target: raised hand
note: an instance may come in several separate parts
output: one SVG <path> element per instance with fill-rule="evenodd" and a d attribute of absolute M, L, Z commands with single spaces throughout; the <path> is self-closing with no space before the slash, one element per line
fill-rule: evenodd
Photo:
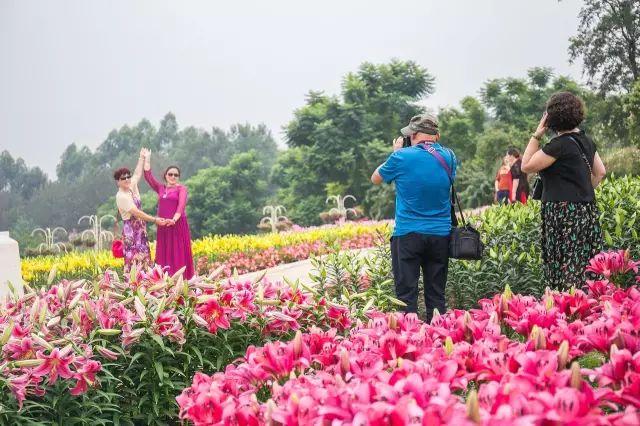
<path fill-rule="evenodd" d="M 403 138 L 401 137 L 397 137 L 393 142 L 393 150 L 394 152 L 399 150 L 402 149 L 403 145 Z"/>
<path fill-rule="evenodd" d="M 547 121 L 548 115 L 546 111 L 545 111 L 542 116 L 540 121 L 534 134 L 535 135 L 537 139 L 541 138 L 546 132 L 548 128 L 547 125 Z"/>

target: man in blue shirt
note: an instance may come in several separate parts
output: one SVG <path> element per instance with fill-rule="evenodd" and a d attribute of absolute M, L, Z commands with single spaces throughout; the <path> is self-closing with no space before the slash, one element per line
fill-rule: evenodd
<path fill-rule="evenodd" d="M 427 321 L 431 321 L 434 307 L 441 313 L 446 312 L 445 293 L 449 255 L 449 242 L 452 224 L 451 209 L 451 183 L 455 177 L 456 167 L 456 159 L 453 151 L 445 148 L 438 143 L 440 137 L 437 118 L 430 114 L 422 114 L 412 118 L 409 124 L 401 130 L 402 135 L 411 138 L 411 147 L 403 147 L 403 138 L 397 138 L 393 143 L 393 152 L 383 164 L 376 169 L 371 177 L 371 181 L 375 184 L 394 182 L 396 191 L 395 226 L 391 241 L 392 264 L 397 298 L 406 303 L 405 312 L 417 312 L 418 285 L 421 268 L 423 273 L 425 303 L 427 314 Z"/>

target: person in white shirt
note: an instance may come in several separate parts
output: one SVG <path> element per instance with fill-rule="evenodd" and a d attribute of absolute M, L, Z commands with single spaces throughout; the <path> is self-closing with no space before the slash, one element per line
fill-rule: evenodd
<path fill-rule="evenodd" d="M 146 227 L 146 222 L 153 222 L 159 226 L 167 225 L 167 220 L 152 216 L 141 210 L 140 193 L 138 187 L 138 183 L 142 175 L 144 161 L 149 152 L 146 148 L 142 148 L 138 162 L 133 174 L 125 167 L 117 169 L 114 173 L 114 178 L 118 187 L 118 191 L 116 195 L 116 203 L 119 215 L 123 220 L 122 239 L 124 247 L 124 271 L 126 275 L 134 263 L 139 268 L 151 267 L 153 263 L 151 259 Z"/>

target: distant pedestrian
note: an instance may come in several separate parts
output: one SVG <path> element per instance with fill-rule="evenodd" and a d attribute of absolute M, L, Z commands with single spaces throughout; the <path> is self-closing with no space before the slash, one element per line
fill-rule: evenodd
<path fill-rule="evenodd" d="M 502 163 L 496 175 L 495 182 L 495 193 L 494 200 L 499 203 L 506 204 L 510 203 L 510 195 L 512 187 L 512 180 L 511 170 L 507 161 L 509 160 L 505 157 L 502 161 Z"/>
<path fill-rule="evenodd" d="M 510 169 L 512 180 L 512 185 L 509 198 L 511 202 L 519 202 L 523 204 L 526 204 L 529 194 L 529 187 L 527 174 L 523 172 L 521 167 L 522 163 L 519 150 L 515 148 L 510 148 L 507 152 L 507 157 L 511 168 Z"/>

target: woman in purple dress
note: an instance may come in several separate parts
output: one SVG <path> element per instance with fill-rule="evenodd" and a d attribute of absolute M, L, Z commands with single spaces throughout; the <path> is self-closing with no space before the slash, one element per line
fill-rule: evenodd
<path fill-rule="evenodd" d="M 159 265 L 168 267 L 170 275 L 185 267 L 183 275 L 185 279 L 191 279 L 194 274 L 194 266 L 192 254 L 190 232 L 185 210 L 188 196 L 187 188 L 179 183 L 180 171 L 177 166 L 169 166 L 163 176 L 166 184 L 159 183 L 151 171 L 150 155 L 147 155 L 144 165 L 144 176 L 146 181 L 159 196 L 157 216 L 167 219 L 167 226 L 158 227 L 155 262 Z"/>
<path fill-rule="evenodd" d="M 141 210 L 140 194 L 138 188 L 138 183 L 142 175 L 142 168 L 148 150 L 142 149 L 137 165 L 133 174 L 126 168 L 119 168 L 114 173 L 114 178 L 118 187 L 118 191 L 116 195 L 116 203 L 119 214 L 123 221 L 122 237 L 124 248 L 124 270 L 125 274 L 129 273 L 132 265 L 136 264 L 139 269 L 152 266 L 145 222 L 153 222 L 159 225 L 164 225 L 167 221 L 149 215 Z"/>

